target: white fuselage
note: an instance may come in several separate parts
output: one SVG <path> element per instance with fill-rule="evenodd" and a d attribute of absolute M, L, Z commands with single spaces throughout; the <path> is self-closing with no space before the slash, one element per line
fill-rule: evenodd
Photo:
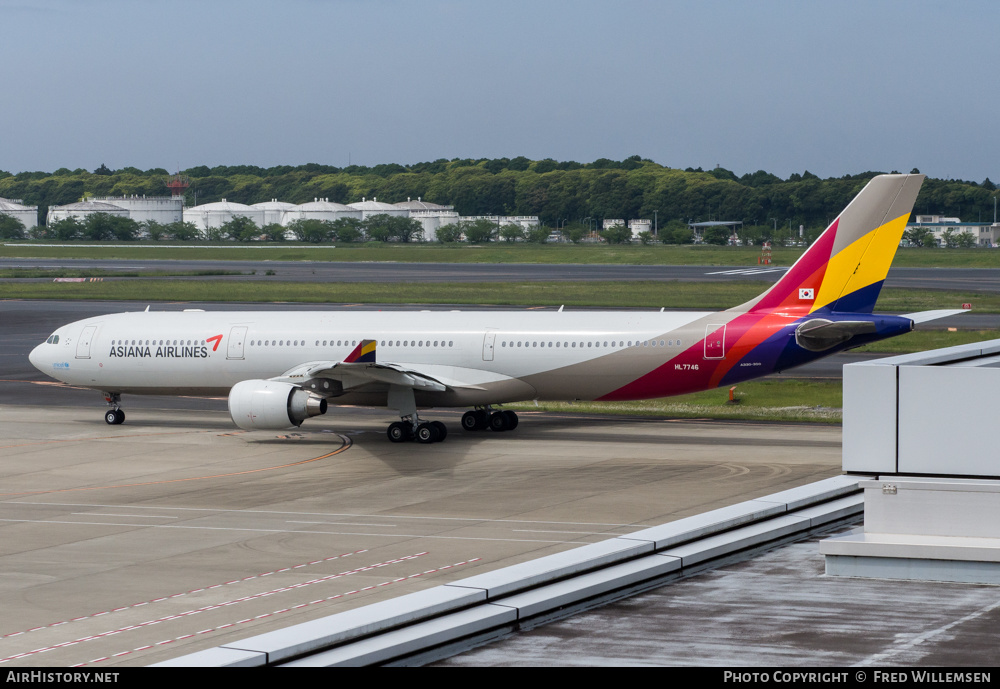
<path fill-rule="evenodd" d="M 377 341 L 378 361 L 416 369 L 462 391 L 458 394 L 438 395 L 431 401 L 442 406 L 491 403 L 521 399 L 595 399 L 653 370 L 701 339 L 712 314 L 688 312 L 510 312 L 506 311 L 262 312 L 217 312 L 189 311 L 123 313 L 86 319 L 63 327 L 30 354 L 35 367 L 66 383 L 117 393 L 148 394 L 226 394 L 238 381 L 278 377 L 311 362 L 342 362 L 363 339 Z M 385 391 L 363 386 L 335 401 L 384 404 Z"/>

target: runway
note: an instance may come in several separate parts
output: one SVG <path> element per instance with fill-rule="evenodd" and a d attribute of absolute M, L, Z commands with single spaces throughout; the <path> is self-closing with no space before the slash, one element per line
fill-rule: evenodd
<path fill-rule="evenodd" d="M 157 279 L 228 280 L 260 280 L 306 282 L 514 282 L 537 281 L 664 281 L 703 282 L 759 280 L 765 282 L 775 282 L 789 266 L 752 266 L 740 267 L 704 266 L 557 264 L 417 263 L 364 263 L 305 261 L 143 260 L 49 259 L 0 258 L 0 269 L 22 268 L 43 269 L 101 269 L 110 271 L 137 272 L 239 271 L 246 274 L 229 276 L 224 275 L 152 278 Z M 885 287 L 987 292 L 1000 292 L 1000 271 L 991 269 L 937 268 L 894 268 L 890 269 Z M 36 278 L 46 282 L 52 278 Z"/>

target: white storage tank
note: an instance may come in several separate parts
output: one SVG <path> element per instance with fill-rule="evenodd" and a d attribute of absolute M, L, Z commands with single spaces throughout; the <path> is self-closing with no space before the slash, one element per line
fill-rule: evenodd
<path fill-rule="evenodd" d="M 401 217 L 409 217 L 409 210 L 389 203 L 378 202 L 376 197 L 370 200 L 364 199 L 360 202 L 356 202 L 347 205 L 351 208 L 362 212 L 362 220 L 370 216 L 382 214 Z"/>
<path fill-rule="evenodd" d="M 88 199 L 80 202 L 59 206 L 50 206 L 47 215 L 47 225 L 51 225 L 55 222 L 73 217 L 83 221 L 90 215 L 97 213 L 103 213 L 114 216 L 129 217 L 129 210 L 110 203 Z"/>
<path fill-rule="evenodd" d="M 311 202 L 301 204 L 289 210 L 286 214 L 287 221 L 284 223 L 287 225 L 296 220 L 316 220 L 335 221 L 342 218 L 351 218 L 362 219 L 363 215 L 361 211 L 350 206 L 318 198 Z"/>
<path fill-rule="evenodd" d="M 408 210 L 410 219 L 419 221 L 422 227 L 422 237 L 424 241 L 437 241 L 437 231 L 440 227 L 459 222 L 459 217 L 453 206 L 449 206 L 425 202 L 419 197 L 416 201 L 408 198 L 406 202 L 399 202 L 392 205 L 398 208 Z"/>
<path fill-rule="evenodd" d="M 20 199 L 10 199 L 0 198 L 0 214 L 11 216 L 21 221 L 24 226 L 26 232 L 37 226 L 37 214 L 38 210 L 37 206 L 25 206 Z"/>
<path fill-rule="evenodd" d="M 263 226 L 277 223 L 284 226 L 288 224 L 286 220 L 286 214 L 290 211 L 295 209 L 297 205 L 286 202 L 281 202 L 276 199 L 270 201 L 253 204 L 251 207 L 263 211 Z"/>
<path fill-rule="evenodd" d="M 264 226 L 264 210 L 250 206 L 223 199 L 219 202 L 204 204 L 183 210 L 183 221 L 194 223 L 200 230 L 215 229 L 219 228 L 236 217 L 249 217 L 259 228 Z"/>

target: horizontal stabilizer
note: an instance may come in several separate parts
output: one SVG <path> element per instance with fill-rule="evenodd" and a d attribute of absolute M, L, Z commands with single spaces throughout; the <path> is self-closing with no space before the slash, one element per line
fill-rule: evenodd
<path fill-rule="evenodd" d="M 957 315 L 969 312 L 971 309 L 943 309 L 939 310 L 931 310 L 907 314 L 902 314 L 902 318 L 908 318 L 916 324 L 927 322 L 943 318 Z"/>

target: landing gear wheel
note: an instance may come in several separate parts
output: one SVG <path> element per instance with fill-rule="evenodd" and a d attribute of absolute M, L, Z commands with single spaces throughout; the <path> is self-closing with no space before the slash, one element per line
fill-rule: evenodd
<path fill-rule="evenodd" d="M 438 430 L 439 436 L 439 441 L 443 441 L 447 437 L 448 431 L 446 425 L 439 421 L 434 421 L 430 423 Z"/>
<path fill-rule="evenodd" d="M 390 424 L 387 430 L 387 436 L 391 442 L 397 443 L 404 442 L 410 439 L 410 430 L 408 425 L 401 422 L 395 422 Z"/>
<path fill-rule="evenodd" d="M 497 432 L 509 430 L 509 420 L 505 412 L 498 411 L 493 413 L 489 418 L 489 428 L 492 430 Z"/>
<path fill-rule="evenodd" d="M 421 423 L 416 430 L 416 440 L 421 443 L 426 444 L 437 442 L 440 438 L 440 434 L 437 428 L 431 423 Z"/>
<path fill-rule="evenodd" d="M 463 430 L 470 431 L 480 430 L 478 411 L 469 411 L 462 415 L 461 423 Z"/>
<path fill-rule="evenodd" d="M 120 409 L 111 409 L 106 412 L 105 417 L 106 423 L 110 425 L 119 425 L 123 423 L 125 418 L 124 412 Z"/>
<path fill-rule="evenodd" d="M 518 425 L 518 418 L 515 412 L 507 410 L 502 412 L 507 418 L 507 430 L 514 430 Z"/>

